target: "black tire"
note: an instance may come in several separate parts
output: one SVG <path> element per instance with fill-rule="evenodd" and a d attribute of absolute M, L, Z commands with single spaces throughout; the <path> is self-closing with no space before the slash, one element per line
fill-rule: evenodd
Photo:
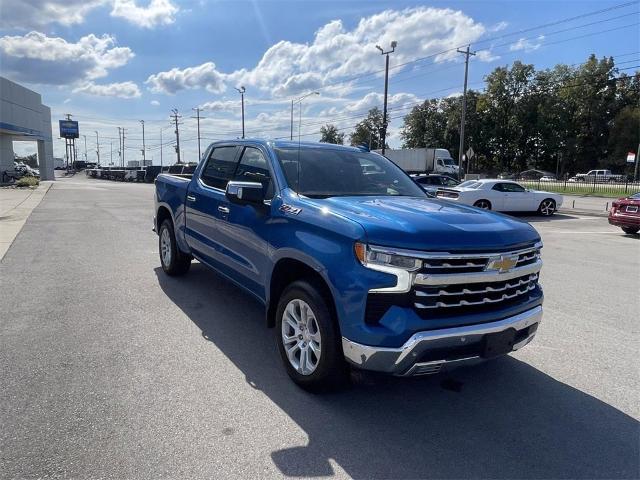
<path fill-rule="evenodd" d="M 349 369 L 345 361 L 341 343 L 341 337 L 336 320 L 332 314 L 327 301 L 316 286 L 306 280 L 300 280 L 292 283 L 285 289 L 279 299 L 276 314 L 276 326 L 275 330 L 278 348 L 284 365 L 288 375 L 297 385 L 306 390 L 313 392 L 331 391 L 339 389 L 345 386 L 347 382 Z M 315 318 L 315 325 L 320 335 L 320 356 L 316 360 L 317 364 L 311 373 L 304 374 L 297 370 L 289 359 L 284 343 L 283 330 L 283 324 L 285 312 L 290 302 L 302 301 L 307 304 Z M 302 355 L 301 349 L 297 348 L 295 353 Z M 307 330 L 311 332 L 311 326 Z M 285 329 L 289 328 L 285 324 Z"/>
<path fill-rule="evenodd" d="M 475 207 L 486 210 L 491 210 L 492 208 L 491 202 L 487 200 L 483 199 L 479 200 L 478 200 L 472 205 Z"/>
<path fill-rule="evenodd" d="M 621 227 L 621 228 L 625 234 L 633 235 L 638 233 L 640 231 L 640 227 Z"/>
<path fill-rule="evenodd" d="M 540 215 L 549 217 L 555 213 L 557 209 L 555 200 L 550 198 L 546 198 L 541 202 L 537 211 Z"/>
<path fill-rule="evenodd" d="M 165 273 L 170 276 L 178 276 L 186 274 L 191 266 L 191 257 L 181 252 L 177 246 L 173 224 L 171 220 L 166 219 L 162 224 L 158 233 L 159 243 L 159 253 L 161 265 Z M 163 254 L 163 247 L 163 242 L 169 242 L 164 247 L 168 247 L 168 255 Z"/>

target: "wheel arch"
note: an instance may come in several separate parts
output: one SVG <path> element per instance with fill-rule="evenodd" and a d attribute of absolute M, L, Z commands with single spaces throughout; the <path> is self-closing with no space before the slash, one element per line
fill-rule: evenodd
<path fill-rule="evenodd" d="M 169 219 L 174 223 L 172 214 L 168 207 L 164 205 L 160 205 L 157 209 L 156 214 L 156 228 L 158 235 L 159 233 L 160 227 L 165 220 Z"/>
<path fill-rule="evenodd" d="M 289 284 L 297 280 L 306 280 L 318 289 L 326 302 L 334 320 L 337 320 L 337 313 L 335 304 L 335 300 L 328 283 L 319 271 L 301 260 L 289 257 L 285 257 L 278 260 L 274 266 L 270 279 L 267 298 L 266 315 L 267 327 L 271 328 L 275 326 L 276 322 L 276 312 L 280 295 Z"/>

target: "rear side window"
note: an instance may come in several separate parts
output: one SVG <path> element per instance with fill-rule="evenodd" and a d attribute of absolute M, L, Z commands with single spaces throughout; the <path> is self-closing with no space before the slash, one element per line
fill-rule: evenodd
<path fill-rule="evenodd" d="M 201 174 L 201 180 L 208 186 L 224 190 L 228 182 L 233 176 L 236 166 L 235 158 L 237 148 L 234 146 L 218 147 L 213 150 Z"/>
<path fill-rule="evenodd" d="M 251 182 L 257 182 L 263 184 L 263 190 L 267 199 L 273 197 L 273 183 L 267 161 L 261 151 L 252 147 L 246 147 L 243 153 L 240 161 L 238 165 L 233 180 Z"/>

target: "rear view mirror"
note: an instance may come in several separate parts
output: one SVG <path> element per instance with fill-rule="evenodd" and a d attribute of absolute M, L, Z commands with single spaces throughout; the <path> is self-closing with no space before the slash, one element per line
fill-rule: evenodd
<path fill-rule="evenodd" d="M 264 198 L 263 187 L 261 183 L 255 182 L 229 181 L 226 188 L 226 196 L 232 203 L 239 204 L 254 204 L 259 205 L 263 204 Z"/>

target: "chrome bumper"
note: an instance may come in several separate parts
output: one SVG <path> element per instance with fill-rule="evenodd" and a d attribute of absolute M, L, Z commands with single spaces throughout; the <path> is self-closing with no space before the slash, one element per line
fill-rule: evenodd
<path fill-rule="evenodd" d="M 396 348 L 379 347 L 363 345 L 353 342 L 346 338 L 342 337 L 342 344 L 345 357 L 348 362 L 359 368 L 403 376 L 438 373 L 445 365 L 457 365 L 481 361 L 482 357 L 478 355 L 465 356 L 461 358 L 446 358 L 433 360 L 426 362 L 418 362 L 424 353 L 431 349 L 436 349 L 444 351 L 458 347 L 466 347 L 481 343 L 485 334 L 501 332 L 510 329 L 520 331 L 540 322 L 542 318 L 542 305 L 514 316 L 495 322 L 415 333 L 403 346 Z M 535 328 L 530 334 L 513 345 L 513 351 L 521 348 L 533 339 L 537 330 Z"/>

